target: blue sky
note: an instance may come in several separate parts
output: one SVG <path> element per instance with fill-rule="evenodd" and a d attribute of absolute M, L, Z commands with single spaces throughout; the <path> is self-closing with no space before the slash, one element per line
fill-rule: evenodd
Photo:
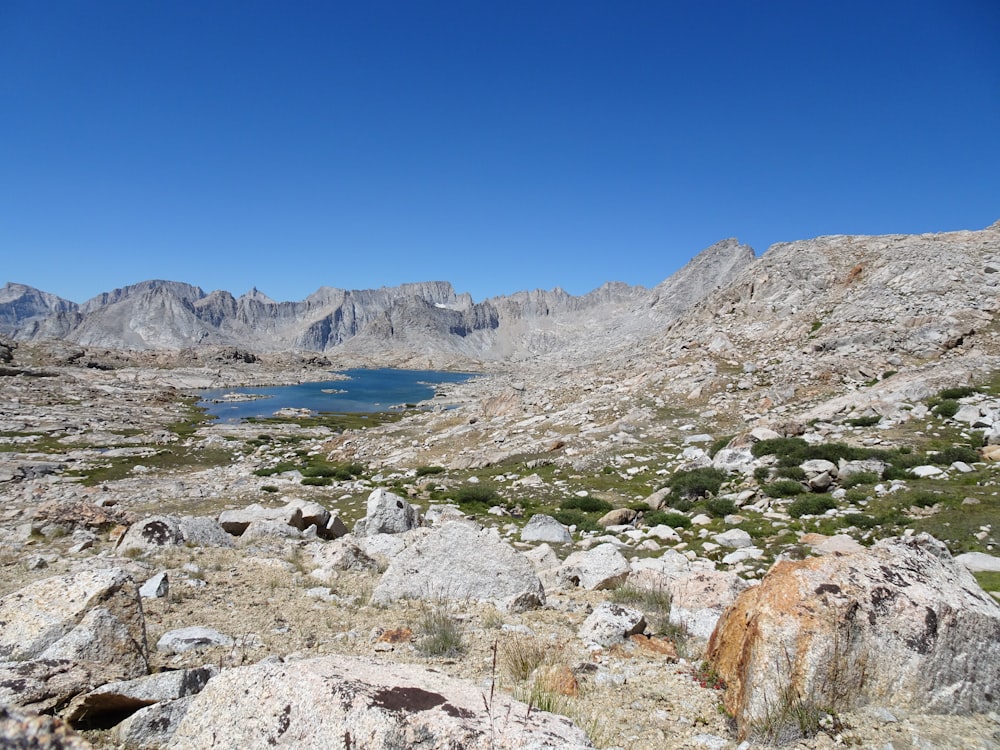
<path fill-rule="evenodd" d="M 105 290 L 156 277 L 241 293 L 255 286 L 276 299 L 301 299 L 322 285 L 364 289 L 420 280 L 447 280 L 478 299 L 525 289 L 561 287 L 577 295 L 611 280 L 654 286 L 716 240 L 735 235 L 761 253 L 772 243 L 838 233 L 860 234 L 981 229 L 1000 218 L 1000 5 L 993 0 L 703 1 L 336 2 L 4 0 L 0 16 L 0 280 L 25 283 L 79 302 Z"/>

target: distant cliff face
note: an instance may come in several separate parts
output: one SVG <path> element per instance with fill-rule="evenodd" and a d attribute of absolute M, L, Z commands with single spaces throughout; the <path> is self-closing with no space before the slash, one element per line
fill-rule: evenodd
<path fill-rule="evenodd" d="M 206 293 L 194 285 L 154 279 L 101 294 L 80 305 L 17 283 L 0 288 L 0 333 L 22 341 L 56 337 L 83 345 L 116 349 L 178 349 L 207 345 L 233 345 L 257 351 L 306 350 L 324 352 L 346 345 L 354 351 L 372 350 L 452 354 L 480 358 L 528 357 L 564 350 L 576 351 L 609 340 L 621 340 L 623 324 L 633 334 L 664 325 L 713 290 L 728 283 L 738 271 L 753 261 L 753 251 L 730 240 L 709 247 L 676 275 L 652 290 L 611 282 L 583 296 L 572 296 L 560 289 L 528 291 L 475 303 L 468 294 L 458 295 L 448 282 L 423 282 L 373 290 L 343 290 L 324 286 L 301 302 L 276 302 L 255 289 L 238 298 L 223 290 Z"/>

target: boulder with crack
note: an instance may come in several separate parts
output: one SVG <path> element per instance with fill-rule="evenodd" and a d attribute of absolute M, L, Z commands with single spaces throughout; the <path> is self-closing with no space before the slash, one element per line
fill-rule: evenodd
<path fill-rule="evenodd" d="M 144 619 L 137 585 L 128 573 L 118 567 L 84 571 L 39 581 L 0 599 L 0 662 L 0 703 L 26 706 L 36 710 L 53 710 L 63 705 L 76 694 L 105 682 L 137 677 L 148 673 L 148 650 Z"/>

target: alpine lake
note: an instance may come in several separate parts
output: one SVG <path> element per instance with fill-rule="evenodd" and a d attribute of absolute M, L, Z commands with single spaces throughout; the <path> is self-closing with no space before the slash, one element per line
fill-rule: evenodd
<path fill-rule="evenodd" d="M 383 368 L 379 369 L 352 369 L 336 372 L 330 380 L 278 386 L 202 390 L 199 394 L 199 406 L 207 416 L 226 423 L 284 421 L 293 416 L 297 422 L 336 423 L 348 426 L 352 423 L 377 423 L 393 418 L 403 412 L 418 408 L 421 403 L 433 399 L 442 385 L 463 382 L 475 376 L 471 373 Z"/>

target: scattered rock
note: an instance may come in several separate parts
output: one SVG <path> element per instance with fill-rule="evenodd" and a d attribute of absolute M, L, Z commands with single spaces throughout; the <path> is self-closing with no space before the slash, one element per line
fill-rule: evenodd
<path fill-rule="evenodd" d="M 563 544 L 572 542 L 572 537 L 566 527 L 558 521 L 550 516 L 543 514 L 534 514 L 522 530 L 520 536 L 522 542 L 543 542 L 555 544 Z"/>
<path fill-rule="evenodd" d="M 642 633 L 646 626 L 645 620 L 642 612 L 609 602 L 603 602 L 586 618 L 578 631 L 578 637 L 585 642 L 593 643 L 605 647 L 609 647 L 617 643 L 623 642 L 627 636 Z"/>

